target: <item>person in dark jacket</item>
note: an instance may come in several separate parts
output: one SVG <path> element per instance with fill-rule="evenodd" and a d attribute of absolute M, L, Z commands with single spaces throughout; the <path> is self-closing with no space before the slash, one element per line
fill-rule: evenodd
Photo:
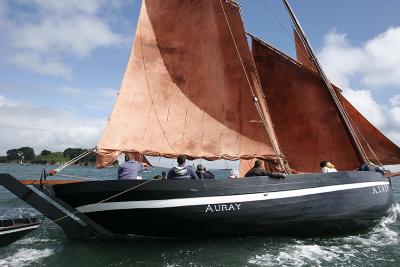
<path fill-rule="evenodd" d="M 214 179 L 215 177 L 215 175 L 209 171 L 207 171 L 205 167 L 201 164 L 199 164 L 197 165 L 197 169 L 196 173 L 200 180 L 201 179 Z"/>
<path fill-rule="evenodd" d="M 385 175 L 385 170 L 382 166 L 378 166 L 374 164 L 374 163 L 370 161 L 371 162 L 366 163 L 361 166 L 360 165 L 359 171 L 372 171 L 382 173 L 380 174 Z"/>
<path fill-rule="evenodd" d="M 170 169 L 167 175 L 167 179 L 199 179 L 199 178 L 193 168 L 189 166 L 185 166 L 186 159 L 185 156 L 181 155 L 177 157 L 177 161 L 178 165 Z"/>
<path fill-rule="evenodd" d="M 262 161 L 260 160 L 256 160 L 254 164 L 254 167 L 248 171 L 245 175 L 245 177 L 258 176 L 268 176 L 274 178 L 285 178 L 285 175 L 280 173 L 267 172 L 266 170 L 262 168 Z"/>

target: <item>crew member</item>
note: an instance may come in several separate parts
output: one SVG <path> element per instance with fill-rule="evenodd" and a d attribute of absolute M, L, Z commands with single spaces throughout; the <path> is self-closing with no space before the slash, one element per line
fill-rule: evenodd
<path fill-rule="evenodd" d="M 148 165 L 135 160 L 135 154 L 133 153 L 128 153 L 126 154 L 125 155 L 125 162 L 120 165 L 118 169 L 118 179 L 124 180 L 129 179 L 143 179 L 137 174 L 141 171 L 144 170 L 147 166 Z"/>
<path fill-rule="evenodd" d="M 254 167 L 248 171 L 245 175 L 245 177 L 258 176 L 268 176 L 274 178 L 285 178 L 285 175 L 281 173 L 268 172 L 263 168 L 262 167 L 262 161 L 257 159 L 254 164 Z"/>
<path fill-rule="evenodd" d="M 185 166 L 186 158 L 185 156 L 181 155 L 177 157 L 177 161 L 178 165 L 170 169 L 167 175 L 167 179 L 199 179 L 199 178 L 193 168 L 189 166 Z"/>

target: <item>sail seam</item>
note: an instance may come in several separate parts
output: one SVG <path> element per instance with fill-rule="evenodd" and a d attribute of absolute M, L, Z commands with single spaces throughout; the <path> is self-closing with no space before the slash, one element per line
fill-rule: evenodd
<path fill-rule="evenodd" d="M 158 115 L 151 92 L 148 79 L 146 66 L 145 59 L 143 51 L 142 34 L 142 29 L 141 31 L 142 26 L 142 22 L 140 18 L 139 23 L 141 24 L 139 25 L 140 29 L 139 38 L 140 36 L 140 42 L 141 52 L 143 64 L 144 71 L 146 82 L 146 87 L 148 91 L 151 100 L 151 104 L 154 110 L 155 115 L 158 123 L 160 127 L 164 137 L 163 139 L 165 139 L 170 147 L 174 152 L 176 152 L 174 148 L 169 141 L 166 135 L 164 128 L 163 128 Z"/>

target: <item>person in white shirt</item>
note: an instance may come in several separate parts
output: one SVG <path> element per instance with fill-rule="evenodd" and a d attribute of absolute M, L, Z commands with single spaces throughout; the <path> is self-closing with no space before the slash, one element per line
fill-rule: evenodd
<path fill-rule="evenodd" d="M 235 168 L 236 169 L 232 169 L 230 172 L 230 175 L 227 177 L 232 179 L 236 178 L 239 178 L 240 174 L 239 175 L 239 170 Z"/>
<path fill-rule="evenodd" d="M 322 173 L 337 172 L 337 170 L 336 170 L 334 165 L 328 161 L 323 161 L 320 163 L 321 171 Z"/>

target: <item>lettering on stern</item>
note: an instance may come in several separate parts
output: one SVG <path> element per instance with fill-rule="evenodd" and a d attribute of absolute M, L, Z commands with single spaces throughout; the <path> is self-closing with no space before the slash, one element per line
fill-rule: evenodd
<path fill-rule="evenodd" d="M 390 191 L 390 189 L 389 185 L 379 185 L 377 186 L 373 186 L 372 189 L 372 193 L 375 194 L 385 193 Z"/>
<path fill-rule="evenodd" d="M 240 210 L 241 203 L 229 203 L 227 204 L 208 204 L 205 210 L 205 213 L 221 212 L 225 212 L 234 211 Z"/>

